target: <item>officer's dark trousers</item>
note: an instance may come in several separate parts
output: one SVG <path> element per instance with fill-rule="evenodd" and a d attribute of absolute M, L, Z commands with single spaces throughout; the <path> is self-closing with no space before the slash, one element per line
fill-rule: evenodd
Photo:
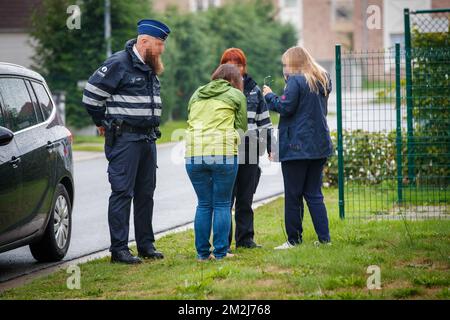
<path fill-rule="evenodd" d="M 156 147 L 154 142 L 147 139 L 142 139 L 138 141 L 129 141 L 138 139 L 132 137 L 133 133 L 117 138 L 115 144 L 111 147 L 105 146 L 105 150 L 106 156 L 109 162 L 108 171 L 112 191 L 109 201 L 108 217 L 111 240 L 111 244 L 110 251 L 116 251 L 128 248 L 129 225 L 131 202 L 133 199 L 134 213 L 135 238 L 139 252 L 153 248 L 154 236 L 152 225 L 153 205 L 153 198 L 156 182 Z"/>
<path fill-rule="evenodd" d="M 327 159 L 325 159 L 283 161 L 281 164 L 284 182 L 285 204 L 285 226 L 289 242 L 292 244 L 297 244 L 302 242 L 303 199 L 305 199 L 309 209 L 314 227 L 320 242 L 330 242 L 329 228 L 326 208 L 324 204 L 321 188 L 322 184 L 322 171 Z"/>
<path fill-rule="evenodd" d="M 256 190 L 261 172 L 258 164 L 239 164 L 238 171 L 233 191 L 233 196 L 231 204 L 235 203 L 235 219 L 236 227 L 235 236 L 236 246 L 243 246 L 253 240 L 254 234 L 254 213 L 252 207 L 253 197 Z M 231 226 L 229 237 L 229 245 L 231 246 L 233 232 L 233 228 Z"/>

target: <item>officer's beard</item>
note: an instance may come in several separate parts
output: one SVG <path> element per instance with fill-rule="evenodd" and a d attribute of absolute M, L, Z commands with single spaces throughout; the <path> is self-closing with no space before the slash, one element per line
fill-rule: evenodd
<path fill-rule="evenodd" d="M 157 75 L 161 75 L 162 74 L 164 70 L 164 66 L 161 57 L 161 55 L 153 55 L 151 50 L 149 49 L 147 49 L 146 54 L 146 56 L 144 60 L 146 64 L 150 66 Z"/>

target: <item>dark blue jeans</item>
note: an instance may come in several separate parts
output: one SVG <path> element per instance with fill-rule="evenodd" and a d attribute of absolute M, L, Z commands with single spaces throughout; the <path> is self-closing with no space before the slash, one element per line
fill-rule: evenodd
<path fill-rule="evenodd" d="M 196 157 L 186 158 L 186 169 L 197 196 L 198 200 L 194 224 L 195 238 L 195 243 L 198 259 L 205 259 L 209 258 L 211 245 L 209 240 L 211 232 L 211 226 L 213 229 L 213 243 L 214 249 L 213 254 L 218 259 L 225 257 L 229 245 L 228 241 L 231 219 L 230 214 L 231 200 L 232 192 L 238 168 L 238 163 L 237 156 L 223 157 L 225 156 L 204 156 L 202 157 Z"/>
<path fill-rule="evenodd" d="M 316 233 L 320 242 L 330 242 L 329 228 L 326 208 L 324 204 L 321 188 L 322 184 L 322 172 L 327 159 L 302 160 L 297 160 L 283 161 L 281 164 L 284 182 L 285 196 L 285 226 L 288 237 L 288 241 L 292 244 L 297 244 L 302 242 L 302 224 L 304 207 L 303 206 L 303 198 L 305 199 L 308 206 Z"/>

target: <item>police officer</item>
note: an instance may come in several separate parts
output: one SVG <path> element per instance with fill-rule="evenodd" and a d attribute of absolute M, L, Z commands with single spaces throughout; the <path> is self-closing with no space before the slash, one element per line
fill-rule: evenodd
<path fill-rule="evenodd" d="M 100 134 L 105 136 L 105 152 L 108 162 L 108 174 L 112 192 L 109 199 L 108 218 L 111 241 L 111 262 L 133 264 L 142 262 L 141 258 L 163 259 L 163 254 L 155 249 L 154 243 L 155 239 L 152 226 L 153 206 L 153 198 L 156 182 L 157 155 L 155 141 L 160 135 L 158 128 L 162 109 L 160 94 L 160 84 L 158 76 L 164 70 L 161 58 L 170 29 L 163 23 L 155 20 L 145 19 L 139 21 L 137 25 L 138 37 L 126 43 L 124 50 L 115 53 L 100 66 L 89 79 L 83 93 L 83 103 L 98 128 Z M 139 257 L 132 256 L 128 247 L 130 208 L 133 199 L 135 235 Z"/>

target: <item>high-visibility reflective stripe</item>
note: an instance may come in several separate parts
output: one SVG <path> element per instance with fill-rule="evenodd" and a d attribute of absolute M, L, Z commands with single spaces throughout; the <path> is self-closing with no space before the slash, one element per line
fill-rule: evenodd
<path fill-rule="evenodd" d="M 256 130 L 257 129 L 257 125 L 253 123 L 249 123 L 248 126 L 248 130 Z"/>
<path fill-rule="evenodd" d="M 134 103 L 151 103 L 151 101 L 150 96 L 139 96 L 119 95 L 112 95 L 106 100 L 109 101 L 117 102 Z M 161 103 L 161 97 L 159 96 L 154 96 L 153 99 L 155 103 Z"/>
<path fill-rule="evenodd" d="M 138 109 L 130 108 L 112 107 L 108 107 L 108 113 L 111 114 L 131 115 L 132 116 L 151 116 L 152 114 L 152 109 Z"/>
<path fill-rule="evenodd" d="M 83 94 L 82 102 L 89 105 L 100 106 L 104 106 L 104 101 L 99 101 L 91 98 L 84 95 Z"/>
<path fill-rule="evenodd" d="M 134 103 L 151 103 L 150 98 L 149 96 L 137 96 L 117 95 L 112 95 L 106 100 L 109 101 L 117 102 Z"/>
<path fill-rule="evenodd" d="M 132 116 L 150 116 L 154 115 L 157 116 L 161 116 L 161 109 L 138 109 L 132 108 L 112 107 L 108 107 L 107 109 L 109 114 L 116 114 Z"/>
<path fill-rule="evenodd" d="M 154 96 L 153 99 L 154 97 L 154 102 L 157 103 L 161 103 L 162 101 L 161 102 L 161 97 L 159 96 Z"/>
<path fill-rule="evenodd" d="M 90 92 L 103 97 L 107 97 L 111 96 L 111 94 L 89 83 L 87 83 L 85 87 L 86 90 Z"/>
<path fill-rule="evenodd" d="M 247 111 L 247 117 L 250 118 L 255 118 L 256 114 L 256 112 L 254 111 Z"/>

